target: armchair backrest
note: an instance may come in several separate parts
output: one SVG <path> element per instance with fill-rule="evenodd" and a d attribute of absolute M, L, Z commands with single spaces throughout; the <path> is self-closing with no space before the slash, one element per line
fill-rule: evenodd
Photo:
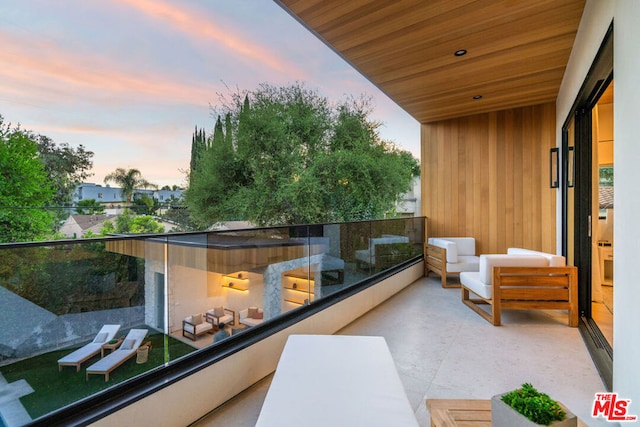
<path fill-rule="evenodd" d="M 493 273 L 493 267 L 549 267 L 549 262 L 546 257 L 539 255 L 519 255 L 497 254 L 490 254 L 488 255 L 480 255 L 479 270 L 480 280 L 487 285 L 492 285 Z"/>
<path fill-rule="evenodd" d="M 446 249 L 446 263 L 458 263 L 458 256 L 475 256 L 475 238 L 471 237 L 441 237 L 439 238 L 429 238 L 428 242 L 436 246 Z"/>
<path fill-rule="evenodd" d="M 535 255 L 544 256 L 549 262 L 549 267 L 562 267 L 566 266 L 566 260 L 564 256 L 556 255 L 543 252 L 526 249 L 520 248 L 508 248 L 507 253 L 511 255 Z"/>

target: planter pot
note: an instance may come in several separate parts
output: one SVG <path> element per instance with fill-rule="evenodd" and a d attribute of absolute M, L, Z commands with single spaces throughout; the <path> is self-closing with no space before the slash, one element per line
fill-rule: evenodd
<path fill-rule="evenodd" d="M 492 397 L 491 402 L 492 414 L 491 412 L 492 423 L 492 427 L 539 427 L 540 425 L 530 420 L 502 401 L 503 393 Z M 561 421 L 556 421 L 550 424 L 550 427 L 577 427 L 577 416 L 571 412 L 560 402 L 558 402 L 565 412 L 567 417 Z"/>

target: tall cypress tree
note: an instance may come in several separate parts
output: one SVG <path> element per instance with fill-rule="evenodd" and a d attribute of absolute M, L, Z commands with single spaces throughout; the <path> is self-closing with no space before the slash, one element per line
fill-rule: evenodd
<path fill-rule="evenodd" d="M 194 132 L 192 136 L 191 154 L 190 165 L 190 176 L 192 176 L 198 168 L 200 162 L 203 154 L 206 148 L 206 135 L 204 129 L 198 130 L 197 125 Z"/>

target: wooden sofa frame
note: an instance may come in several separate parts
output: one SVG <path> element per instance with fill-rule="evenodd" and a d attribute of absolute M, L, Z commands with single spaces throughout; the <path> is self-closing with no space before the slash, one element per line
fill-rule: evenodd
<path fill-rule="evenodd" d="M 450 284 L 447 283 L 447 275 L 459 275 L 459 272 L 448 272 L 446 269 L 447 260 L 446 253 L 446 249 L 428 243 L 426 244 L 425 259 L 425 277 L 428 277 L 430 272 L 434 272 L 440 275 L 441 279 L 442 288 L 456 288 L 460 287 L 460 283 Z"/>
<path fill-rule="evenodd" d="M 462 285 L 462 302 L 495 326 L 501 325 L 501 309 L 513 309 L 568 310 L 568 323 L 570 327 L 577 327 L 579 322 L 578 309 L 578 294 L 577 267 L 571 266 L 569 267 L 494 267 L 492 282 L 492 299 L 486 299 L 482 298 L 470 299 L 470 290 Z M 488 304 L 492 306 L 491 311 L 488 312 L 480 308 L 479 304 Z"/>

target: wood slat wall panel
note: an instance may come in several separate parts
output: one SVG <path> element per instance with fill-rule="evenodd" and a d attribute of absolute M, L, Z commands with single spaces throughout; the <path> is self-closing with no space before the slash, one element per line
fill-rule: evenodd
<path fill-rule="evenodd" d="M 429 220 L 429 236 L 472 236 L 477 239 L 477 253 L 505 253 L 508 247 L 521 247 L 555 253 L 556 220 L 555 216 L 556 190 L 549 188 L 549 150 L 555 143 L 555 103 L 545 104 L 470 116 L 422 125 L 421 129 L 423 181 L 423 213 Z"/>

